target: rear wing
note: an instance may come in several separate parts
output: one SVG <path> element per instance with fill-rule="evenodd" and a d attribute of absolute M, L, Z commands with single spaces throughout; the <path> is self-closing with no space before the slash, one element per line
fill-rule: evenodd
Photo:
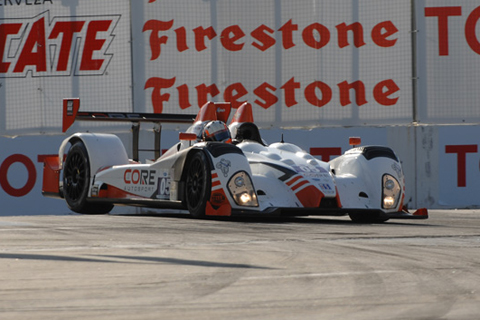
<path fill-rule="evenodd" d="M 118 122 L 132 122 L 133 142 L 133 160 L 138 161 L 139 155 L 139 151 L 154 151 L 156 159 L 160 157 L 161 123 L 193 123 L 197 115 L 193 114 L 164 114 L 142 113 L 108 112 L 93 112 L 85 111 L 79 112 L 80 102 L 80 98 L 67 98 L 63 100 L 63 117 L 62 132 L 66 132 L 75 121 L 95 121 Z M 140 123 L 145 122 L 155 123 L 154 134 L 155 134 L 154 149 L 139 149 L 139 141 Z"/>

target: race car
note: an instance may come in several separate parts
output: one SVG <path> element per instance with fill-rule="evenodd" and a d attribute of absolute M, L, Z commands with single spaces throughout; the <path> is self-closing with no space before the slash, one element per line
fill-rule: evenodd
<path fill-rule="evenodd" d="M 64 198 L 68 207 L 74 212 L 86 214 L 102 214 L 110 212 L 115 205 L 127 205 L 166 209 L 186 210 L 192 217 L 249 215 L 256 216 L 305 216 L 312 215 L 341 216 L 348 215 L 354 222 L 367 223 L 385 222 L 389 219 L 428 219 L 428 211 L 423 208 L 411 213 L 404 207 L 405 189 L 404 175 L 400 161 L 392 149 L 384 146 L 359 146 L 360 138 L 351 138 L 352 148 L 328 163 L 317 159 L 296 145 L 282 141 L 270 144 L 263 140 L 253 118 L 252 106 L 247 101 L 237 109 L 228 125 L 231 109 L 230 102 L 208 102 L 201 107 L 197 115 L 90 112 L 79 112 L 80 99 L 64 99 L 63 108 L 63 129 L 64 133 L 76 120 L 101 121 L 128 121 L 133 123 L 133 159 L 129 159 L 127 152 L 121 140 L 116 135 L 100 133 L 76 133 L 65 139 L 60 146 L 58 156 L 45 158 L 42 193 L 46 196 Z M 141 122 L 153 122 L 157 124 L 155 132 L 155 160 L 141 163 L 138 158 L 139 127 Z M 190 127 L 179 135 L 179 141 L 161 156 L 159 145 L 161 124 L 169 122 L 190 123 Z"/>

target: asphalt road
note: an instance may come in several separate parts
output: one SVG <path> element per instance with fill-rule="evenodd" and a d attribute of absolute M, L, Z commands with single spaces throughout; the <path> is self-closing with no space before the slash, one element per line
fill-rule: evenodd
<path fill-rule="evenodd" d="M 430 211 L 430 219 L 423 221 L 390 221 L 384 224 L 354 224 L 347 218 L 304 218 L 281 220 L 275 219 L 195 220 L 173 215 L 127 216 L 123 215 L 85 216 L 80 215 L 0 217 L 0 319 L 231 319 L 423 319 L 480 319 L 480 210 L 435 211 Z"/>

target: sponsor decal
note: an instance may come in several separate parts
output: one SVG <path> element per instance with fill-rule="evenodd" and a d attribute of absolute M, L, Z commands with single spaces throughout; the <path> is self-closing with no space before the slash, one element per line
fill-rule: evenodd
<path fill-rule="evenodd" d="M 397 163 L 393 163 L 392 165 L 392 169 L 396 172 L 397 176 L 400 178 L 403 176 L 402 171 L 402 170 L 401 166 Z"/>
<path fill-rule="evenodd" d="M 222 193 L 216 192 L 211 194 L 211 200 L 212 204 L 217 205 L 219 205 L 225 202 L 226 200 L 226 198 L 224 194 Z"/>
<path fill-rule="evenodd" d="M 169 199 L 170 197 L 170 184 L 171 180 L 170 177 L 165 176 L 163 177 L 159 177 L 158 180 L 158 186 L 156 194 L 156 198 L 159 199 Z M 163 174 L 166 175 L 166 173 Z"/>
<path fill-rule="evenodd" d="M 155 186 L 155 182 L 156 170 L 147 170 L 131 169 L 127 169 L 124 173 L 124 181 L 126 185 L 124 187 L 124 191 L 135 193 L 146 192 L 153 192 L 156 190 Z"/>
<path fill-rule="evenodd" d="M 229 169 L 231 166 L 231 161 L 227 160 L 223 158 L 222 158 L 219 163 L 216 164 L 216 168 L 221 170 L 224 176 L 227 177 L 229 170 Z"/>

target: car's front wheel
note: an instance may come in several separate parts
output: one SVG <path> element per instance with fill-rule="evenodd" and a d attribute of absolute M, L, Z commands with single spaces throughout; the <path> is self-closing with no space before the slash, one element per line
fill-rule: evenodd
<path fill-rule="evenodd" d="M 78 141 L 73 144 L 68 152 L 66 160 L 64 164 L 63 173 L 63 194 L 69 208 L 74 212 L 86 214 L 102 214 L 110 212 L 114 208 L 112 204 L 99 203 L 99 204 L 87 202 L 88 191 L 90 184 L 90 164 L 87 149 L 82 141 Z"/>
<path fill-rule="evenodd" d="M 205 153 L 200 151 L 195 153 L 190 161 L 187 165 L 185 188 L 185 201 L 191 216 L 195 218 L 201 218 L 205 216 L 205 211 L 207 202 L 210 197 L 211 187 L 211 169 Z"/>

